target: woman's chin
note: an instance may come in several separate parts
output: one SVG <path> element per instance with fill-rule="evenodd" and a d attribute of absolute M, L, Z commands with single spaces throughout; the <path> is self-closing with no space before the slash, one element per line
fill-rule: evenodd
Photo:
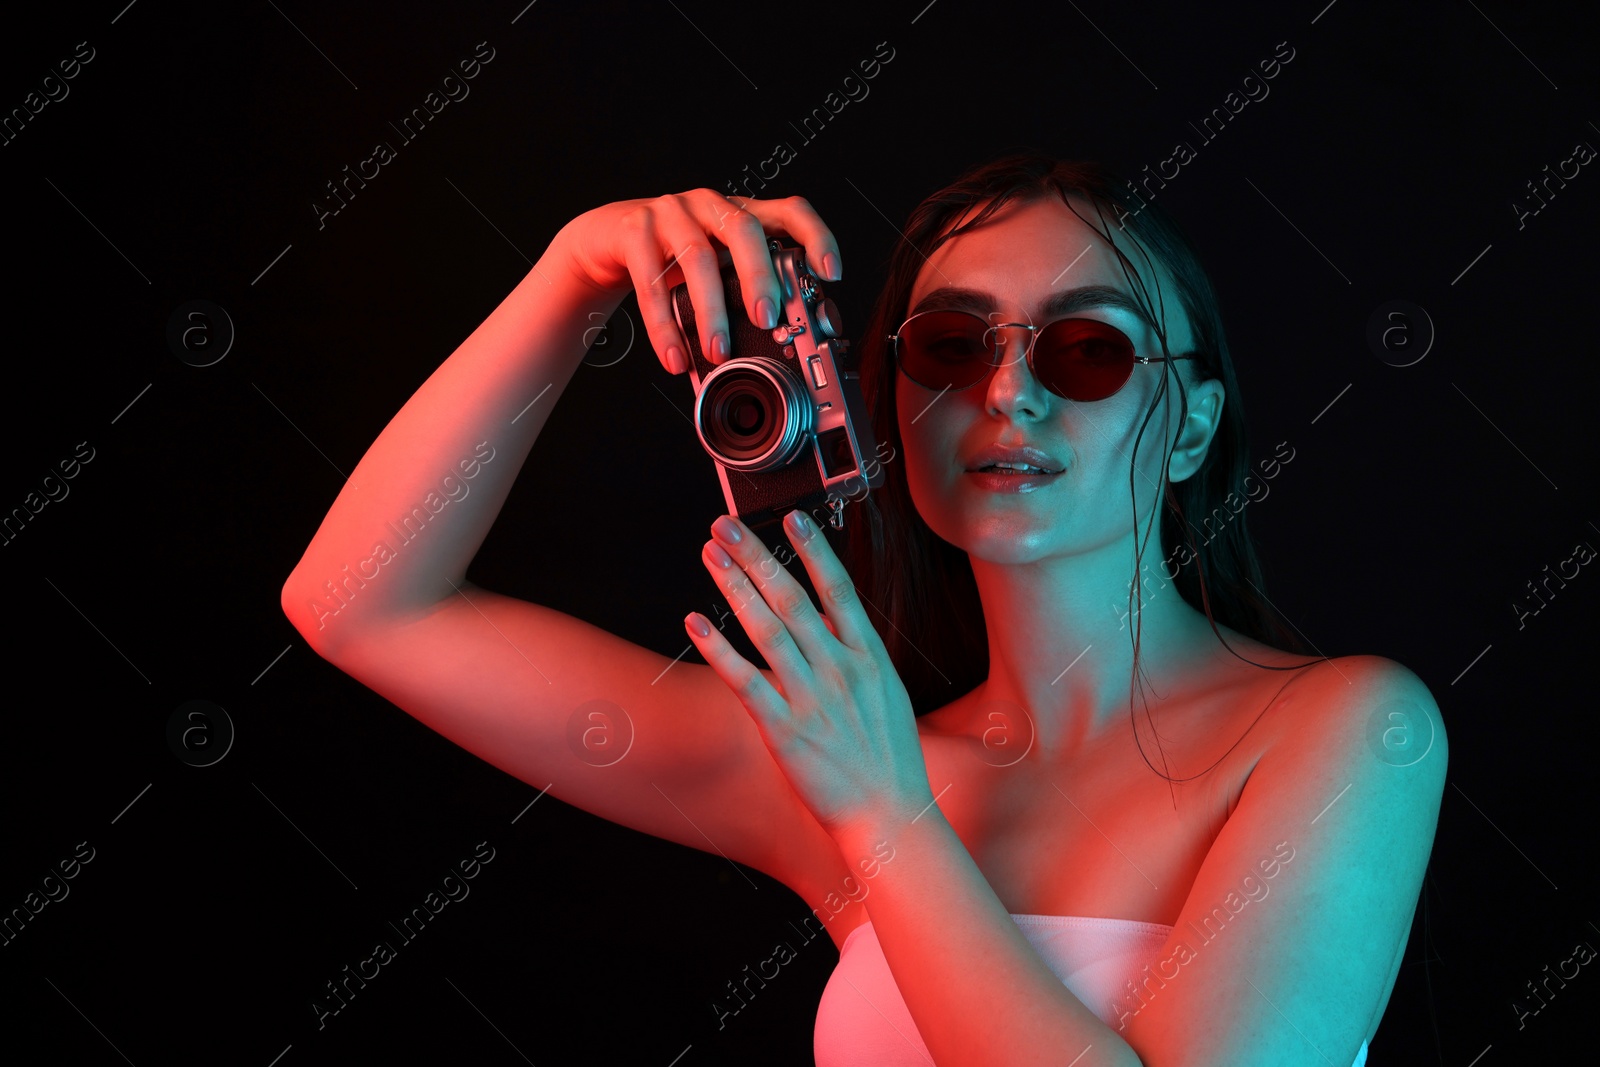
<path fill-rule="evenodd" d="M 945 538 L 963 549 L 973 558 L 996 564 L 1023 564 L 1037 561 L 1041 556 L 1043 540 L 1052 525 L 1036 516 L 1020 516 L 970 515 L 957 523 L 954 538 Z"/>

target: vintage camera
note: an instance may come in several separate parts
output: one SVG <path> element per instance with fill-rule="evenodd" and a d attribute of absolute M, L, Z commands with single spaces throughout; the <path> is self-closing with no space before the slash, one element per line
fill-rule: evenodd
<path fill-rule="evenodd" d="M 806 267 L 804 250 L 770 238 L 767 245 L 783 292 L 777 327 L 769 331 L 753 325 L 745 312 L 738 276 L 732 263 L 722 269 L 729 329 L 730 359 L 714 365 L 701 350 L 694 309 L 685 284 L 672 289 L 675 318 L 690 349 L 690 376 L 695 392 L 693 423 L 701 443 L 715 462 L 729 512 L 758 533 L 797 507 L 841 530 L 845 502 L 883 484 L 884 474 L 879 462 L 856 366 L 848 357 L 850 342 L 843 338 L 839 310 Z"/>

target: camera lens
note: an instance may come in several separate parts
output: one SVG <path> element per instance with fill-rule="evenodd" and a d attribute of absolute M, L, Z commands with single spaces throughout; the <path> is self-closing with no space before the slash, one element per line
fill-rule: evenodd
<path fill-rule="evenodd" d="M 810 431 L 812 407 L 804 387 L 782 363 L 763 356 L 723 363 L 708 374 L 696 401 L 696 429 L 706 450 L 726 466 L 747 470 L 764 470 L 784 466 L 792 460 Z"/>

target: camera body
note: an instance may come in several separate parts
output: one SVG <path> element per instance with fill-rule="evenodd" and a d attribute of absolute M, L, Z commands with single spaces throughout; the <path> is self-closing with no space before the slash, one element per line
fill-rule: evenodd
<path fill-rule="evenodd" d="M 762 330 L 748 320 L 735 266 L 721 268 L 729 325 L 730 359 L 714 365 L 700 348 L 695 312 L 685 284 L 672 290 L 673 313 L 689 348 L 691 380 L 695 395 L 693 423 L 701 443 L 715 462 L 729 513 L 755 530 L 780 521 L 791 510 L 799 508 L 841 530 L 845 500 L 882 485 L 884 478 L 849 342 L 844 338 L 838 309 L 806 266 L 804 250 L 769 238 L 768 247 L 783 293 L 776 329 Z"/>

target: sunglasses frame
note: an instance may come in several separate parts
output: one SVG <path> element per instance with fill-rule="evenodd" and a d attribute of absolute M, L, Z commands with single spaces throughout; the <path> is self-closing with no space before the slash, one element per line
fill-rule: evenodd
<path fill-rule="evenodd" d="M 1113 391 L 1099 400 L 1108 399 L 1122 390 L 1131 379 L 1133 366 L 1181 360 L 1199 359 L 1199 352 L 1172 356 L 1139 356 L 1132 341 L 1119 327 L 1097 319 L 1088 319 L 1082 316 L 1065 316 L 1041 325 L 1022 323 L 991 323 L 975 313 L 958 308 L 933 308 L 908 317 L 895 333 L 885 336 L 897 367 L 914 383 L 925 389 L 935 388 L 918 381 L 906 370 L 899 352 L 899 341 L 907 326 L 916 319 L 933 314 L 961 314 L 983 323 L 986 328 L 985 336 L 994 331 L 997 341 L 990 348 L 989 371 L 1000 366 L 1002 348 L 997 331 L 1006 327 L 1020 327 L 1030 332 L 1024 356 L 1030 372 L 1051 394 L 1079 403 L 1098 402 L 1080 400 L 1058 392 L 1040 379 L 1034 364 L 1035 342 L 1039 334 L 1060 322 L 1073 321 L 1087 321 L 1114 330 L 1125 338 L 1135 353 L 1128 367 L 1128 373 Z M 944 391 L 960 391 L 987 380 L 987 371 L 969 385 L 945 387 Z"/>

